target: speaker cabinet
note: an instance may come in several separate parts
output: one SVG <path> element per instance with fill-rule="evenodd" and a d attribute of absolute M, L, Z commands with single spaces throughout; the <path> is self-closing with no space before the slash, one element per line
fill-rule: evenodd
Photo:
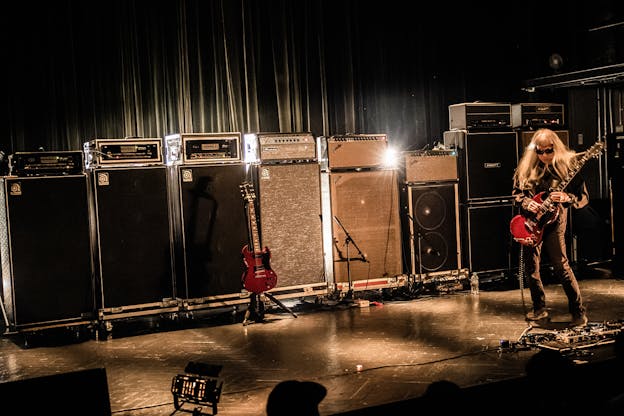
<path fill-rule="evenodd" d="M 98 255 L 97 262 L 101 295 L 99 308 L 107 308 L 148 304 L 174 298 L 173 277 L 172 231 L 168 192 L 168 172 L 165 166 L 137 167 L 98 169 L 92 170 L 98 243 Z"/>
<path fill-rule="evenodd" d="M 412 274 L 418 274 L 461 269 L 460 231 L 459 224 L 458 195 L 458 183 L 437 183 L 412 186 L 408 186 L 409 224 Z"/>
<path fill-rule="evenodd" d="M 518 139 L 518 160 L 522 157 L 526 148 L 530 143 L 535 132 L 536 131 L 517 131 Z M 556 130 L 555 132 L 565 145 L 569 146 L 569 134 L 568 130 Z"/>
<path fill-rule="evenodd" d="M 485 203 L 480 205 L 462 206 L 462 229 L 464 262 L 471 272 L 487 272 L 509 270 L 517 261 L 516 256 L 511 256 L 513 240 L 508 226 L 514 214 L 513 205 L 509 203 Z"/>
<path fill-rule="evenodd" d="M 23 410 L 10 413 L 25 414 L 37 414 L 39 411 L 33 412 L 34 407 L 45 406 L 45 413 L 57 413 L 73 415 L 108 416 L 112 415 L 110 402 L 107 377 L 105 368 L 95 368 L 59 374 L 53 374 L 39 377 L 0 383 L 0 397 L 9 398 L 22 398 L 13 404 L 18 407 L 22 406 Z"/>
<path fill-rule="evenodd" d="M 24 327 L 62 321 L 77 321 L 88 318 L 93 319 L 95 311 L 93 277 L 91 261 L 90 227 L 86 175 L 71 176 L 3 178 L 1 215 L 2 239 L 2 286 L 4 300 L 11 325 L 18 329 Z"/>
<path fill-rule="evenodd" d="M 348 282 L 350 273 L 351 281 L 372 279 L 393 276 L 402 275 L 402 254 L 397 173 L 393 170 L 372 170 L 364 171 L 334 172 L 330 174 L 330 201 L 333 220 L 332 227 L 334 276 L 335 282 Z M 358 260 L 359 256 L 358 247 L 368 261 Z M 347 233 L 351 238 L 351 242 L 347 237 Z"/>
<path fill-rule="evenodd" d="M 624 185 L 624 133 L 611 133 L 606 137 L 608 171 L 610 190 L 612 235 L 613 247 L 613 272 L 616 277 L 620 278 L 624 278 L 624 192 L 622 192 Z"/>
<path fill-rule="evenodd" d="M 182 254 L 181 267 L 177 268 L 177 276 L 179 296 L 192 299 L 215 295 L 238 293 L 242 290 L 242 274 L 245 269 L 241 252 L 244 245 L 248 243 L 247 223 L 243 199 L 240 190 L 240 185 L 245 181 L 246 169 L 245 163 L 185 166 L 178 166 L 179 199 L 182 227 L 181 242 Z"/>
<path fill-rule="evenodd" d="M 510 197 L 512 189 L 512 179 L 517 163 L 517 140 L 515 132 L 491 132 L 469 133 L 464 130 L 444 132 L 444 140 L 446 145 L 459 149 L 458 155 L 459 157 L 460 197 L 463 202 L 475 202 L 493 199 Z"/>
<path fill-rule="evenodd" d="M 283 287 L 319 283 L 325 280 L 323 256 L 323 243 L 321 213 L 320 166 L 315 163 L 295 163 L 291 164 L 266 164 L 258 166 L 258 180 L 260 207 L 260 228 L 263 244 L 271 250 L 271 266 L 277 275 L 277 287 Z"/>

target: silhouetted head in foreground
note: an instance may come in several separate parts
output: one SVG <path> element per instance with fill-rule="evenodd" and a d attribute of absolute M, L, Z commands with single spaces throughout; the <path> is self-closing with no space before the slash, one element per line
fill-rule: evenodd
<path fill-rule="evenodd" d="M 275 386 L 269 395 L 267 400 L 266 411 L 267 416 L 283 416 L 287 415 L 308 416 L 319 416 L 318 406 L 325 397 L 327 393 L 326 387 L 318 383 L 309 381 L 286 380 L 279 383 Z"/>
<path fill-rule="evenodd" d="M 444 414 L 452 411 L 463 410 L 467 410 L 466 403 L 463 391 L 458 384 L 451 381 L 442 379 L 430 383 L 421 397 L 420 406 L 421 412 L 429 414 L 439 413 Z"/>

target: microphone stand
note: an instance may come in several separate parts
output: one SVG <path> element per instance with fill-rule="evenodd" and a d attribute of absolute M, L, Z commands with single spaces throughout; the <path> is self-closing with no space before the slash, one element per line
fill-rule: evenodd
<path fill-rule="evenodd" d="M 358 251 L 359 257 L 354 259 L 365 262 L 369 262 L 368 261 L 347 230 L 337 217 L 338 216 L 332 216 L 335 221 L 342 229 L 345 234 L 346 257 L 347 267 L 347 272 L 348 284 L 349 288 L 345 297 L 347 299 L 352 299 L 353 295 L 352 282 L 350 266 L 350 261 L 351 261 L 349 249 L 349 245 L 352 244 Z"/>
<path fill-rule="evenodd" d="M 423 236 L 421 228 L 417 226 L 413 217 L 408 213 L 407 215 L 410 220 L 412 223 L 413 228 L 417 229 L 418 241 L 417 248 L 418 252 L 419 274 L 419 279 L 423 280 L 422 279 L 423 266 L 422 265 L 422 248 L 421 243 L 424 236 Z M 412 241 L 414 241 L 414 233 L 412 233 L 411 236 Z"/>
<path fill-rule="evenodd" d="M 422 281 L 423 268 L 422 259 L 422 240 L 426 241 L 429 244 L 431 252 L 435 252 L 438 257 L 440 255 L 439 251 L 432 247 L 431 242 L 427 239 L 422 230 L 416 223 L 415 219 L 408 213 L 407 215 L 412 223 L 413 227 L 416 231 L 418 238 L 418 251 L 419 273 L 419 277 Z M 414 233 L 411 236 L 412 241 L 414 241 Z"/>

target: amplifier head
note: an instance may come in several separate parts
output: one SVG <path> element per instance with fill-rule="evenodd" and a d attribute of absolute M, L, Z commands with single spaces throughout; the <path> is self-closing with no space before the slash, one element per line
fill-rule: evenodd
<path fill-rule="evenodd" d="M 458 181 L 457 160 L 457 156 L 456 152 L 449 152 L 444 154 L 440 154 L 424 152 L 405 152 L 405 183 L 427 182 L 448 181 Z"/>
<path fill-rule="evenodd" d="M 237 132 L 226 132 L 222 133 L 189 133 L 169 135 L 165 137 L 167 160 L 167 164 L 176 164 L 181 162 L 184 164 L 205 164 L 231 162 L 239 162 L 242 160 L 241 155 L 241 133 Z"/>
<path fill-rule="evenodd" d="M 162 139 L 158 138 L 139 138 L 137 139 L 94 139 L 83 144 L 83 148 L 85 155 L 85 164 L 87 168 L 93 168 L 101 166 L 135 166 L 158 165 L 163 164 L 162 143 Z"/>
<path fill-rule="evenodd" d="M 8 161 L 10 174 L 16 176 L 44 176 L 65 175 L 82 174 L 84 162 L 83 159 L 83 152 L 79 151 L 41 151 L 39 152 L 17 152 L 9 156 Z"/>
<path fill-rule="evenodd" d="M 449 106 L 449 120 L 450 130 L 463 129 L 472 131 L 507 130 L 511 129 L 511 104 L 492 102 L 474 102 L 470 103 L 464 103 L 454 104 Z"/>
<path fill-rule="evenodd" d="M 386 152 L 388 146 L 386 134 L 349 134 L 347 135 L 333 136 L 327 139 L 327 149 L 328 165 L 330 169 L 345 169 L 358 168 L 379 167 L 383 165 Z"/>
<path fill-rule="evenodd" d="M 512 127 L 526 129 L 536 129 L 542 127 L 547 127 L 553 129 L 561 128 L 564 124 L 564 108 L 563 104 L 549 103 L 520 103 L 512 105 Z"/>
<path fill-rule="evenodd" d="M 259 151 L 259 157 L 262 163 L 280 162 L 289 161 L 312 161 L 316 160 L 316 142 L 314 136 L 310 133 L 257 133 L 257 144 Z"/>

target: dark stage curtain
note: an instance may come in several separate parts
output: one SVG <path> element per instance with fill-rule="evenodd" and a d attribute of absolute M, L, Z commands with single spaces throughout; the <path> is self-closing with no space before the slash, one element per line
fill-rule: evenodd
<path fill-rule="evenodd" d="M 311 131 L 315 136 L 349 133 L 385 133 L 399 150 L 414 150 L 442 139 L 442 132 L 448 129 L 448 105 L 469 100 L 504 101 L 520 100 L 520 81 L 535 74 L 529 70 L 539 69 L 527 59 L 529 48 L 525 41 L 531 21 L 511 19 L 510 12 L 492 8 L 472 11 L 468 16 L 468 6 L 407 4 L 403 1 L 363 2 L 355 0 L 129 0 L 83 1 L 58 0 L 35 4 L 21 2 L 6 9 L 3 18 L 3 100 L 0 149 L 9 154 L 17 151 L 81 149 L 84 142 L 94 138 L 159 137 L 174 133 L 239 131 L 243 133 Z"/>

